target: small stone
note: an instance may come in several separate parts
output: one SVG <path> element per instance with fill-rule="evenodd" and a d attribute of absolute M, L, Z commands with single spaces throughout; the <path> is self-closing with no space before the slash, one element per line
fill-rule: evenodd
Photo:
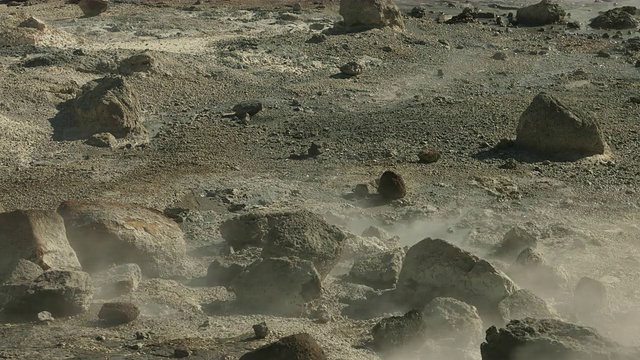
<path fill-rule="evenodd" d="M 294 4 L 292 10 L 295 12 L 300 12 L 302 11 L 302 7 L 300 3 L 299 2 Z"/>
<path fill-rule="evenodd" d="M 267 337 L 270 331 L 266 323 L 267 322 L 261 322 L 261 323 L 253 325 L 253 329 L 255 334 L 255 338 L 258 339 L 263 339 Z"/>
<path fill-rule="evenodd" d="M 637 60 L 635 64 L 636 69 L 637 68 L 640 68 L 640 60 Z"/>
<path fill-rule="evenodd" d="M 117 141 L 115 137 L 110 133 L 107 132 L 95 134 L 86 140 L 86 144 L 91 146 L 109 148 L 115 148 L 117 145 Z"/>
<path fill-rule="evenodd" d="M 640 104 L 640 96 L 634 96 L 630 97 L 630 102 L 636 104 Z"/>
<path fill-rule="evenodd" d="M 118 325 L 130 322 L 136 320 L 140 313 L 139 308 L 135 304 L 127 302 L 114 302 L 112 303 L 105 303 L 102 307 L 98 315 L 99 318 L 103 320 L 107 323 L 111 325 Z"/>
<path fill-rule="evenodd" d="M 437 162 L 440 158 L 441 157 L 441 153 L 436 149 L 431 147 L 425 147 L 418 153 L 419 161 L 426 164 L 433 163 Z"/>
<path fill-rule="evenodd" d="M 297 14 L 289 13 L 284 13 L 280 15 L 280 19 L 284 21 L 295 21 L 300 20 L 300 18 Z"/>
<path fill-rule="evenodd" d="M 496 60 L 500 60 L 504 61 L 508 59 L 506 53 L 500 51 L 493 54 L 492 59 Z"/>
<path fill-rule="evenodd" d="M 261 102 L 257 100 L 248 100 L 250 101 L 245 101 L 238 104 L 234 106 L 232 110 L 236 113 L 237 116 L 241 117 L 246 114 L 250 116 L 254 116 L 264 108 Z"/>
<path fill-rule="evenodd" d="M 402 176 L 392 171 L 387 171 L 383 173 L 380 179 L 377 191 L 383 197 L 388 200 L 395 200 L 403 198 L 406 196 L 406 186 L 402 177 Z"/>
<path fill-rule="evenodd" d="M 106 339 L 106 337 L 102 335 L 100 335 L 96 337 L 95 340 L 98 341 L 105 341 Z"/>
<path fill-rule="evenodd" d="M 138 331 L 135 334 L 136 341 L 137 340 L 146 340 L 151 338 L 150 334 L 148 333 L 146 333 Z"/>
<path fill-rule="evenodd" d="M 136 344 L 127 345 L 127 349 L 128 348 L 132 350 L 139 350 L 143 348 L 145 346 L 141 343 L 134 343 Z"/>
<path fill-rule="evenodd" d="M 43 311 L 37 314 L 37 316 L 39 321 L 43 323 L 47 323 L 55 320 L 54 319 L 54 318 L 50 312 L 46 311 Z"/>
<path fill-rule="evenodd" d="M 312 157 L 315 157 L 321 155 L 323 152 L 322 146 L 315 143 L 312 143 L 308 150 L 308 155 Z"/>
<path fill-rule="evenodd" d="M 312 23 L 314 24 L 310 24 L 309 27 L 312 30 L 319 31 L 324 29 L 325 28 L 325 24 L 319 23 Z M 324 38 L 326 39 L 326 35 Z"/>
<path fill-rule="evenodd" d="M 362 74 L 364 70 L 364 65 L 358 62 L 354 61 L 345 64 L 340 67 L 340 70 L 343 74 L 351 76 L 356 76 Z"/>
<path fill-rule="evenodd" d="M 427 16 L 427 10 L 425 7 L 419 6 L 420 7 L 415 7 L 407 14 L 410 16 L 416 18 L 423 18 Z"/>
<path fill-rule="evenodd" d="M 178 348 L 174 350 L 174 354 L 173 357 L 176 358 L 183 358 L 190 357 L 192 354 L 191 350 L 187 348 Z"/>
<path fill-rule="evenodd" d="M 361 198 L 365 198 L 369 196 L 372 193 L 369 184 L 357 184 L 354 189 L 353 192 L 356 197 Z"/>
<path fill-rule="evenodd" d="M 602 51 L 598 51 L 597 56 L 597 57 L 604 58 L 610 58 L 611 56 L 610 54 L 606 52 L 601 50 Z"/>
<path fill-rule="evenodd" d="M 18 25 L 19 27 L 36 29 L 42 31 L 46 29 L 46 24 L 41 20 L 32 16 L 30 16 L 30 17 L 22 22 Z"/>

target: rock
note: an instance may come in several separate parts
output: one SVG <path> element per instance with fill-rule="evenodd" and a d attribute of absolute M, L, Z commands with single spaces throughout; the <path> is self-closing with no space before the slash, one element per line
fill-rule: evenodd
<path fill-rule="evenodd" d="M 568 276 L 562 268 L 549 265 L 542 255 L 531 248 L 527 248 L 520 253 L 513 264 L 508 268 L 507 273 L 516 283 L 523 287 L 531 289 L 535 292 L 549 296 L 554 297 L 564 290 L 568 282 Z"/>
<path fill-rule="evenodd" d="M 317 44 L 325 42 L 327 40 L 327 36 L 324 34 L 314 34 L 305 42 L 312 44 Z"/>
<path fill-rule="evenodd" d="M 19 259 L 15 264 L 12 270 L 8 274 L 5 279 L 2 280 L 2 283 L 15 284 L 25 283 L 34 281 L 37 277 L 41 275 L 44 271 L 41 267 L 34 263 L 28 260 L 23 259 Z"/>
<path fill-rule="evenodd" d="M 345 26 L 350 27 L 376 28 L 391 27 L 404 28 L 401 12 L 395 4 L 388 0 L 340 0 L 340 5 L 339 14 L 343 17 Z"/>
<path fill-rule="evenodd" d="M 6 283 L 0 287 L 0 293 L 4 295 L 4 311 L 9 314 L 16 315 L 35 315 L 42 311 L 48 311 L 54 316 L 64 317 L 77 315 L 88 310 L 93 294 L 91 279 L 87 273 L 79 271 L 55 270 L 48 270 L 31 282 L 17 283 Z"/>
<path fill-rule="evenodd" d="M 457 24 L 472 23 L 476 22 L 475 12 L 473 8 L 469 7 L 467 7 L 463 9 L 461 13 L 457 15 L 452 17 L 444 22 L 447 24 Z"/>
<path fill-rule="evenodd" d="M 587 277 L 582 277 L 579 281 L 574 291 L 574 314 L 580 319 L 588 320 L 603 310 L 607 305 L 607 290 L 605 285 L 600 281 Z"/>
<path fill-rule="evenodd" d="M 149 53 L 143 53 L 141 54 L 137 54 L 123 60 L 119 63 L 118 70 L 121 74 L 126 75 L 130 75 L 137 72 L 147 72 L 151 71 L 154 67 L 156 62 L 155 58 Z"/>
<path fill-rule="evenodd" d="M 183 347 L 184 348 L 178 348 L 174 350 L 173 357 L 176 358 L 186 358 L 191 356 L 192 354 L 191 350 L 187 348 Z"/>
<path fill-rule="evenodd" d="M 403 198 L 406 196 L 406 186 L 404 181 L 401 175 L 395 172 L 391 171 L 385 171 L 380 178 L 377 190 L 380 195 L 384 198 L 388 200 L 395 200 Z"/>
<path fill-rule="evenodd" d="M 519 25 L 530 26 L 540 26 L 554 24 L 565 18 L 566 13 L 558 4 L 551 0 L 543 0 L 539 3 L 518 9 L 516 16 Z"/>
<path fill-rule="evenodd" d="M 31 16 L 25 20 L 18 25 L 18 27 L 37 29 L 37 30 L 44 31 L 47 27 L 47 25 L 41 20 L 35 17 Z"/>
<path fill-rule="evenodd" d="M 402 261 L 404 257 L 404 251 L 401 249 L 394 250 L 382 253 L 362 256 L 356 259 L 349 273 L 349 280 L 358 283 L 363 284 L 378 289 L 387 289 L 395 287 L 400 272 L 402 267 Z"/>
<path fill-rule="evenodd" d="M 365 68 L 363 64 L 354 60 L 343 65 L 339 68 L 341 72 L 342 73 L 349 76 L 355 76 L 359 75 L 363 73 Z"/>
<path fill-rule="evenodd" d="M 358 184 L 354 187 L 353 191 L 353 195 L 357 198 L 366 198 L 373 194 L 375 194 L 375 188 L 370 184 Z"/>
<path fill-rule="evenodd" d="M 408 347 L 416 345 L 424 340 L 424 332 L 423 315 L 421 311 L 414 309 L 401 316 L 395 316 L 382 319 L 374 326 L 371 332 L 373 339 L 373 344 L 375 348 L 382 351 Z"/>
<path fill-rule="evenodd" d="M 595 29 L 634 29 L 640 26 L 640 20 L 638 17 L 640 13 L 636 7 L 632 6 L 625 6 L 623 7 L 615 8 L 607 11 L 592 19 L 589 25 Z"/>
<path fill-rule="evenodd" d="M 430 147 L 426 146 L 428 147 L 423 148 L 418 154 L 419 161 L 422 163 L 427 163 L 425 164 L 433 163 L 437 162 L 440 159 L 441 155 L 440 151 L 434 148 Z"/>
<path fill-rule="evenodd" d="M 604 58 L 609 58 L 612 56 L 609 53 L 601 50 L 596 54 L 597 57 Z"/>
<path fill-rule="evenodd" d="M 538 240 L 524 228 L 519 226 L 516 226 L 508 231 L 504 236 L 500 244 L 496 249 L 493 255 L 499 258 L 512 260 L 518 256 L 519 256 L 522 251 L 528 248 L 536 248 Z"/>
<path fill-rule="evenodd" d="M 111 298 L 132 293 L 132 292 L 136 291 L 142 279 L 142 272 L 140 268 L 137 264 L 125 264 L 123 265 L 115 266 L 106 270 L 93 275 L 92 278 L 95 285 L 97 298 Z"/>
<path fill-rule="evenodd" d="M 75 250 L 82 266 L 90 271 L 98 271 L 106 269 L 112 264 L 134 263 L 139 265 L 144 276 L 167 278 L 184 275 L 186 248 L 182 231 L 174 221 L 166 217 L 159 211 L 137 205 L 92 201 L 65 201 L 60 206 L 57 211 L 64 219 L 69 241 Z"/>
<path fill-rule="evenodd" d="M 224 239 L 235 249 L 241 249 L 249 245 L 263 248 L 262 258 L 288 256 L 295 256 L 301 259 L 312 261 L 322 278 L 326 276 L 340 259 L 345 243 L 346 235 L 338 228 L 329 224 L 320 216 L 305 210 L 292 212 L 259 214 L 248 214 L 224 222 L 220 227 L 220 231 Z"/>
<path fill-rule="evenodd" d="M 55 320 L 51 313 L 47 311 L 42 311 L 37 314 L 37 318 L 39 322 L 44 323 L 46 323 L 51 322 Z"/>
<path fill-rule="evenodd" d="M 323 152 L 322 146 L 315 143 L 312 143 L 309 148 L 307 152 L 309 157 L 316 157 L 322 154 Z"/>
<path fill-rule="evenodd" d="M 361 235 L 363 237 L 374 237 L 379 239 L 382 240 L 390 239 L 391 235 L 385 230 L 379 227 L 375 226 L 370 226 L 366 229 L 365 229 Z"/>
<path fill-rule="evenodd" d="M 276 342 L 269 344 L 243 355 L 239 360 L 326 360 L 327 357 L 322 349 L 311 335 L 304 333 L 300 333 L 281 338 Z"/>
<path fill-rule="evenodd" d="M 63 219 L 56 213 L 52 211 L 34 210 L 17 210 L 9 213 L 0 213 L 0 265 L 0 283 L 4 282 L 14 270 L 21 259 L 28 260 L 38 265 L 42 270 L 55 269 L 80 270 L 81 266 L 75 252 L 68 242 Z"/>
<path fill-rule="evenodd" d="M 301 19 L 299 15 L 292 13 L 283 13 L 280 15 L 280 19 L 284 21 L 297 21 Z"/>
<path fill-rule="evenodd" d="M 117 142 L 116 138 L 112 134 L 108 132 L 103 133 L 98 133 L 93 135 L 87 139 L 86 144 L 92 146 L 110 148 L 117 148 Z"/>
<path fill-rule="evenodd" d="M 292 5 L 292 11 L 296 13 L 300 13 L 302 10 L 302 5 L 298 2 Z"/>
<path fill-rule="evenodd" d="M 263 313 L 282 315 L 300 315 L 305 303 L 320 297 L 321 289 L 321 279 L 312 262 L 292 257 L 283 257 L 279 258 L 269 258 L 255 262 L 233 282 L 232 287 L 240 306 Z"/>
<path fill-rule="evenodd" d="M 521 289 L 501 301 L 498 307 L 500 314 L 505 323 L 511 320 L 529 318 L 546 319 L 555 318 L 558 316 L 549 307 L 546 301 L 539 297 L 529 290 Z"/>
<path fill-rule="evenodd" d="M 396 288 L 395 297 L 399 303 L 411 308 L 423 307 L 433 299 L 437 297 L 451 297 L 475 306 L 480 312 L 491 316 L 497 313 L 497 307 L 500 302 L 516 290 L 515 284 L 503 273 L 496 269 L 489 263 L 443 240 L 426 238 L 410 248 L 406 255 Z"/>
<path fill-rule="evenodd" d="M 577 153 L 580 157 L 605 153 L 606 145 L 597 123 L 593 118 L 576 110 L 569 108 L 552 96 L 546 93 L 540 93 L 520 117 L 515 144 L 521 148 L 552 156 L 571 154 Z"/>
<path fill-rule="evenodd" d="M 263 323 L 256 324 L 252 327 L 254 331 L 255 337 L 257 339 L 263 339 L 267 337 L 269 333 L 269 329 L 267 326 L 266 322 L 261 322 Z"/>
<path fill-rule="evenodd" d="M 217 259 L 209 265 L 207 272 L 207 286 L 230 286 L 236 278 L 246 269 L 248 264 L 240 264 L 233 262 Z"/>
<path fill-rule="evenodd" d="M 413 7 L 411 11 L 407 14 L 410 16 L 416 18 L 423 18 L 427 16 L 428 12 L 426 8 L 422 6 L 417 6 L 419 7 Z"/>
<path fill-rule="evenodd" d="M 91 82 L 85 85 L 73 104 L 75 112 L 77 124 L 81 130 L 90 134 L 108 132 L 117 138 L 121 138 L 129 136 L 146 136 L 147 132 L 143 124 L 143 119 L 138 98 L 130 88 L 126 80 L 121 77 L 107 77 Z"/>
<path fill-rule="evenodd" d="M 486 340 L 481 346 L 482 360 L 518 360 L 522 359 L 531 360 L 588 360 L 603 360 L 608 359 L 629 360 L 638 358 L 637 350 L 627 349 L 616 343 L 600 335 L 595 329 L 576 325 L 553 319 L 537 319 L 528 318 L 520 320 L 512 320 L 505 327 L 498 330 L 495 326 L 491 326 L 486 333 Z"/>
<path fill-rule="evenodd" d="M 107 11 L 110 5 L 108 0 L 79 0 L 78 4 L 80 8 L 86 17 L 91 17 L 96 16 Z"/>
<path fill-rule="evenodd" d="M 508 59 L 508 58 L 507 54 L 501 51 L 499 51 L 493 54 L 492 59 L 496 60 L 500 60 L 504 61 Z"/>
<path fill-rule="evenodd" d="M 481 343 L 484 329 L 483 323 L 475 307 L 460 301 L 453 298 L 438 297 L 434 299 L 426 305 L 423 311 L 423 318 L 426 336 L 430 339 L 437 340 L 453 339 L 454 343 L 453 346 L 462 348 L 471 347 L 476 347 Z"/>
<path fill-rule="evenodd" d="M 244 101 L 234 106 L 232 110 L 235 112 L 236 116 L 241 117 L 247 114 L 252 117 L 262 110 L 263 106 L 261 102 L 257 100 L 247 100 L 249 101 Z"/>
<path fill-rule="evenodd" d="M 140 314 L 140 310 L 135 304 L 128 302 L 114 302 L 110 303 L 105 303 L 101 308 L 97 317 L 102 320 L 106 323 L 110 325 L 119 325 L 131 322 L 137 319 Z"/>

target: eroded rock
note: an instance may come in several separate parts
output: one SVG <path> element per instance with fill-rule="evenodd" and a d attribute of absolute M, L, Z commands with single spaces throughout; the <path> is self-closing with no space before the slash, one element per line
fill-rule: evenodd
<path fill-rule="evenodd" d="M 407 193 L 406 185 L 401 175 L 395 172 L 391 171 L 385 171 L 380 178 L 377 190 L 380 195 L 384 198 L 388 200 L 395 200 L 400 199 L 405 197 Z"/>
<path fill-rule="evenodd" d="M 388 0 L 341 0 L 340 5 L 339 13 L 343 17 L 345 26 L 350 27 L 376 28 L 391 27 L 404 28 L 401 12 L 395 4 Z"/>

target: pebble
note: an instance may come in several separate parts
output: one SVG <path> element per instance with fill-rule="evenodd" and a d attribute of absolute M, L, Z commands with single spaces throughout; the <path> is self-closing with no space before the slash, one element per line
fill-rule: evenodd
<path fill-rule="evenodd" d="M 253 325 L 253 329 L 255 334 L 256 339 L 263 339 L 267 337 L 269 333 L 269 329 L 265 321 L 261 322 L 261 323 Z"/>

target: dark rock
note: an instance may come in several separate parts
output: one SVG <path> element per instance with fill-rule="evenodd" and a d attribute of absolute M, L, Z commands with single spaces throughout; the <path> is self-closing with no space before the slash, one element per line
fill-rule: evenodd
<path fill-rule="evenodd" d="M 349 76 L 355 76 L 359 75 L 363 73 L 365 68 L 363 64 L 354 60 L 343 65 L 339 68 L 341 72 L 342 73 Z"/>
<path fill-rule="evenodd" d="M 500 60 L 504 61 L 508 59 L 508 58 L 507 54 L 501 51 L 499 51 L 493 54 L 492 59 L 496 60 Z"/>
<path fill-rule="evenodd" d="M 388 0 L 341 0 L 339 12 L 344 19 L 343 24 L 348 27 L 376 28 L 393 27 L 404 28 L 401 12 L 393 2 Z"/>
<path fill-rule="evenodd" d="M 78 4 L 80 8 L 86 17 L 91 17 L 96 16 L 107 11 L 109 7 L 109 0 L 79 0 Z"/>
<path fill-rule="evenodd" d="M 47 25 L 41 20 L 35 17 L 31 16 L 30 17 L 23 21 L 17 26 L 19 27 L 36 29 L 42 31 L 46 29 Z"/>
<path fill-rule="evenodd" d="M 496 249 L 493 255 L 496 257 L 513 261 L 525 248 L 536 248 L 538 240 L 525 229 L 518 226 L 509 230 L 504 236 L 500 244 Z"/>
<path fill-rule="evenodd" d="M 413 7 L 411 11 L 407 14 L 410 16 L 416 18 L 423 18 L 427 16 L 428 12 L 426 8 L 421 6 L 417 7 Z"/>
<path fill-rule="evenodd" d="M 249 100 L 240 103 L 234 106 L 232 110 L 234 111 L 237 116 L 241 117 L 247 114 L 252 117 L 262 110 L 263 106 L 261 102 L 257 100 Z"/>
<path fill-rule="evenodd" d="M 187 348 L 178 348 L 174 350 L 173 358 L 183 358 L 190 357 L 192 354 L 191 350 Z"/>
<path fill-rule="evenodd" d="M 105 321 L 108 325 L 118 325 L 128 323 L 133 321 L 137 319 L 140 314 L 140 310 L 135 304 L 128 302 L 114 302 L 110 303 L 105 303 L 99 311 L 98 318 Z"/>
<path fill-rule="evenodd" d="M 476 22 L 476 18 L 475 14 L 476 12 L 473 8 L 469 7 L 467 7 L 463 9 L 461 13 L 457 15 L 446 21 L 444 22 L 447 24 L 457 24 L 474 23 Z"/>
<path fill-rule="evenodd" d="M 371 331 L 373 338 L 373 345 L 379 350 L 384 351 L 408 347 L 416 345 L 424 340 L 424 330 L 423 315 L 421 311 L 414 309 L 401 316 L 395 316 L 382 319 L 375 325 Z"/>
<path fill-rule="evenodd" d="M 240 360 L 326 360 L 327 358 L 324 351 L 310 335 L 305 333 L 291 335 L 283 338 L 275 342 L 267 345 L 241 356 Z"/>
<path fill-rule="evenodd" d="M 314 34 L 306 41 L 307 43 L 316 44 L 322 43 L 326 41 L 327 40 L 327 36 L 324 34 Z"/>
<path fill-rule="evenodd" d="M 316 157 L 322 154 L 323 152 L 322 146 L 315 143 L 312 143 L 309 148 L 308 151 L 308 155 L 311 157 Z"/>
<path fill-rule="evenodd" d="M 407 191 L 405 183 L 401 175 L 395 172 L 391 171 L 385 171 L 380 178 L 377 190 L 380 195 L 384 198 L 388 200 L 395 200 L 403 198 L 406 196 Z"/>
<path fill-rule="evenodd" d="M 263 339 L 267 337 L 269 333 L 269 329 L 267 326 L 266 322 L 261 322 L 263 323 L 256 324 L 252 327 L 254 331 L 255 337 L 257 339 Z"/>
<path fill-rule="evenodd" d="M 591 20 L 590 27 L 597 29 L 634 29 L 640 26 L 640 20 L 638 17 L 639 13 L 637 8 L 633 6 L 624 6 L 626 7 L 615 8 L 607 11 Z"/>
<path fill-rule="evenodd" d="M 566 13 L 558 4 L 551 0 L 542 0 L 540 3 L 524 7 L 519 9 L 516 14 L 518 25 L 531 26 L 540 26 L 554 24 L 565 18 Z"/>

